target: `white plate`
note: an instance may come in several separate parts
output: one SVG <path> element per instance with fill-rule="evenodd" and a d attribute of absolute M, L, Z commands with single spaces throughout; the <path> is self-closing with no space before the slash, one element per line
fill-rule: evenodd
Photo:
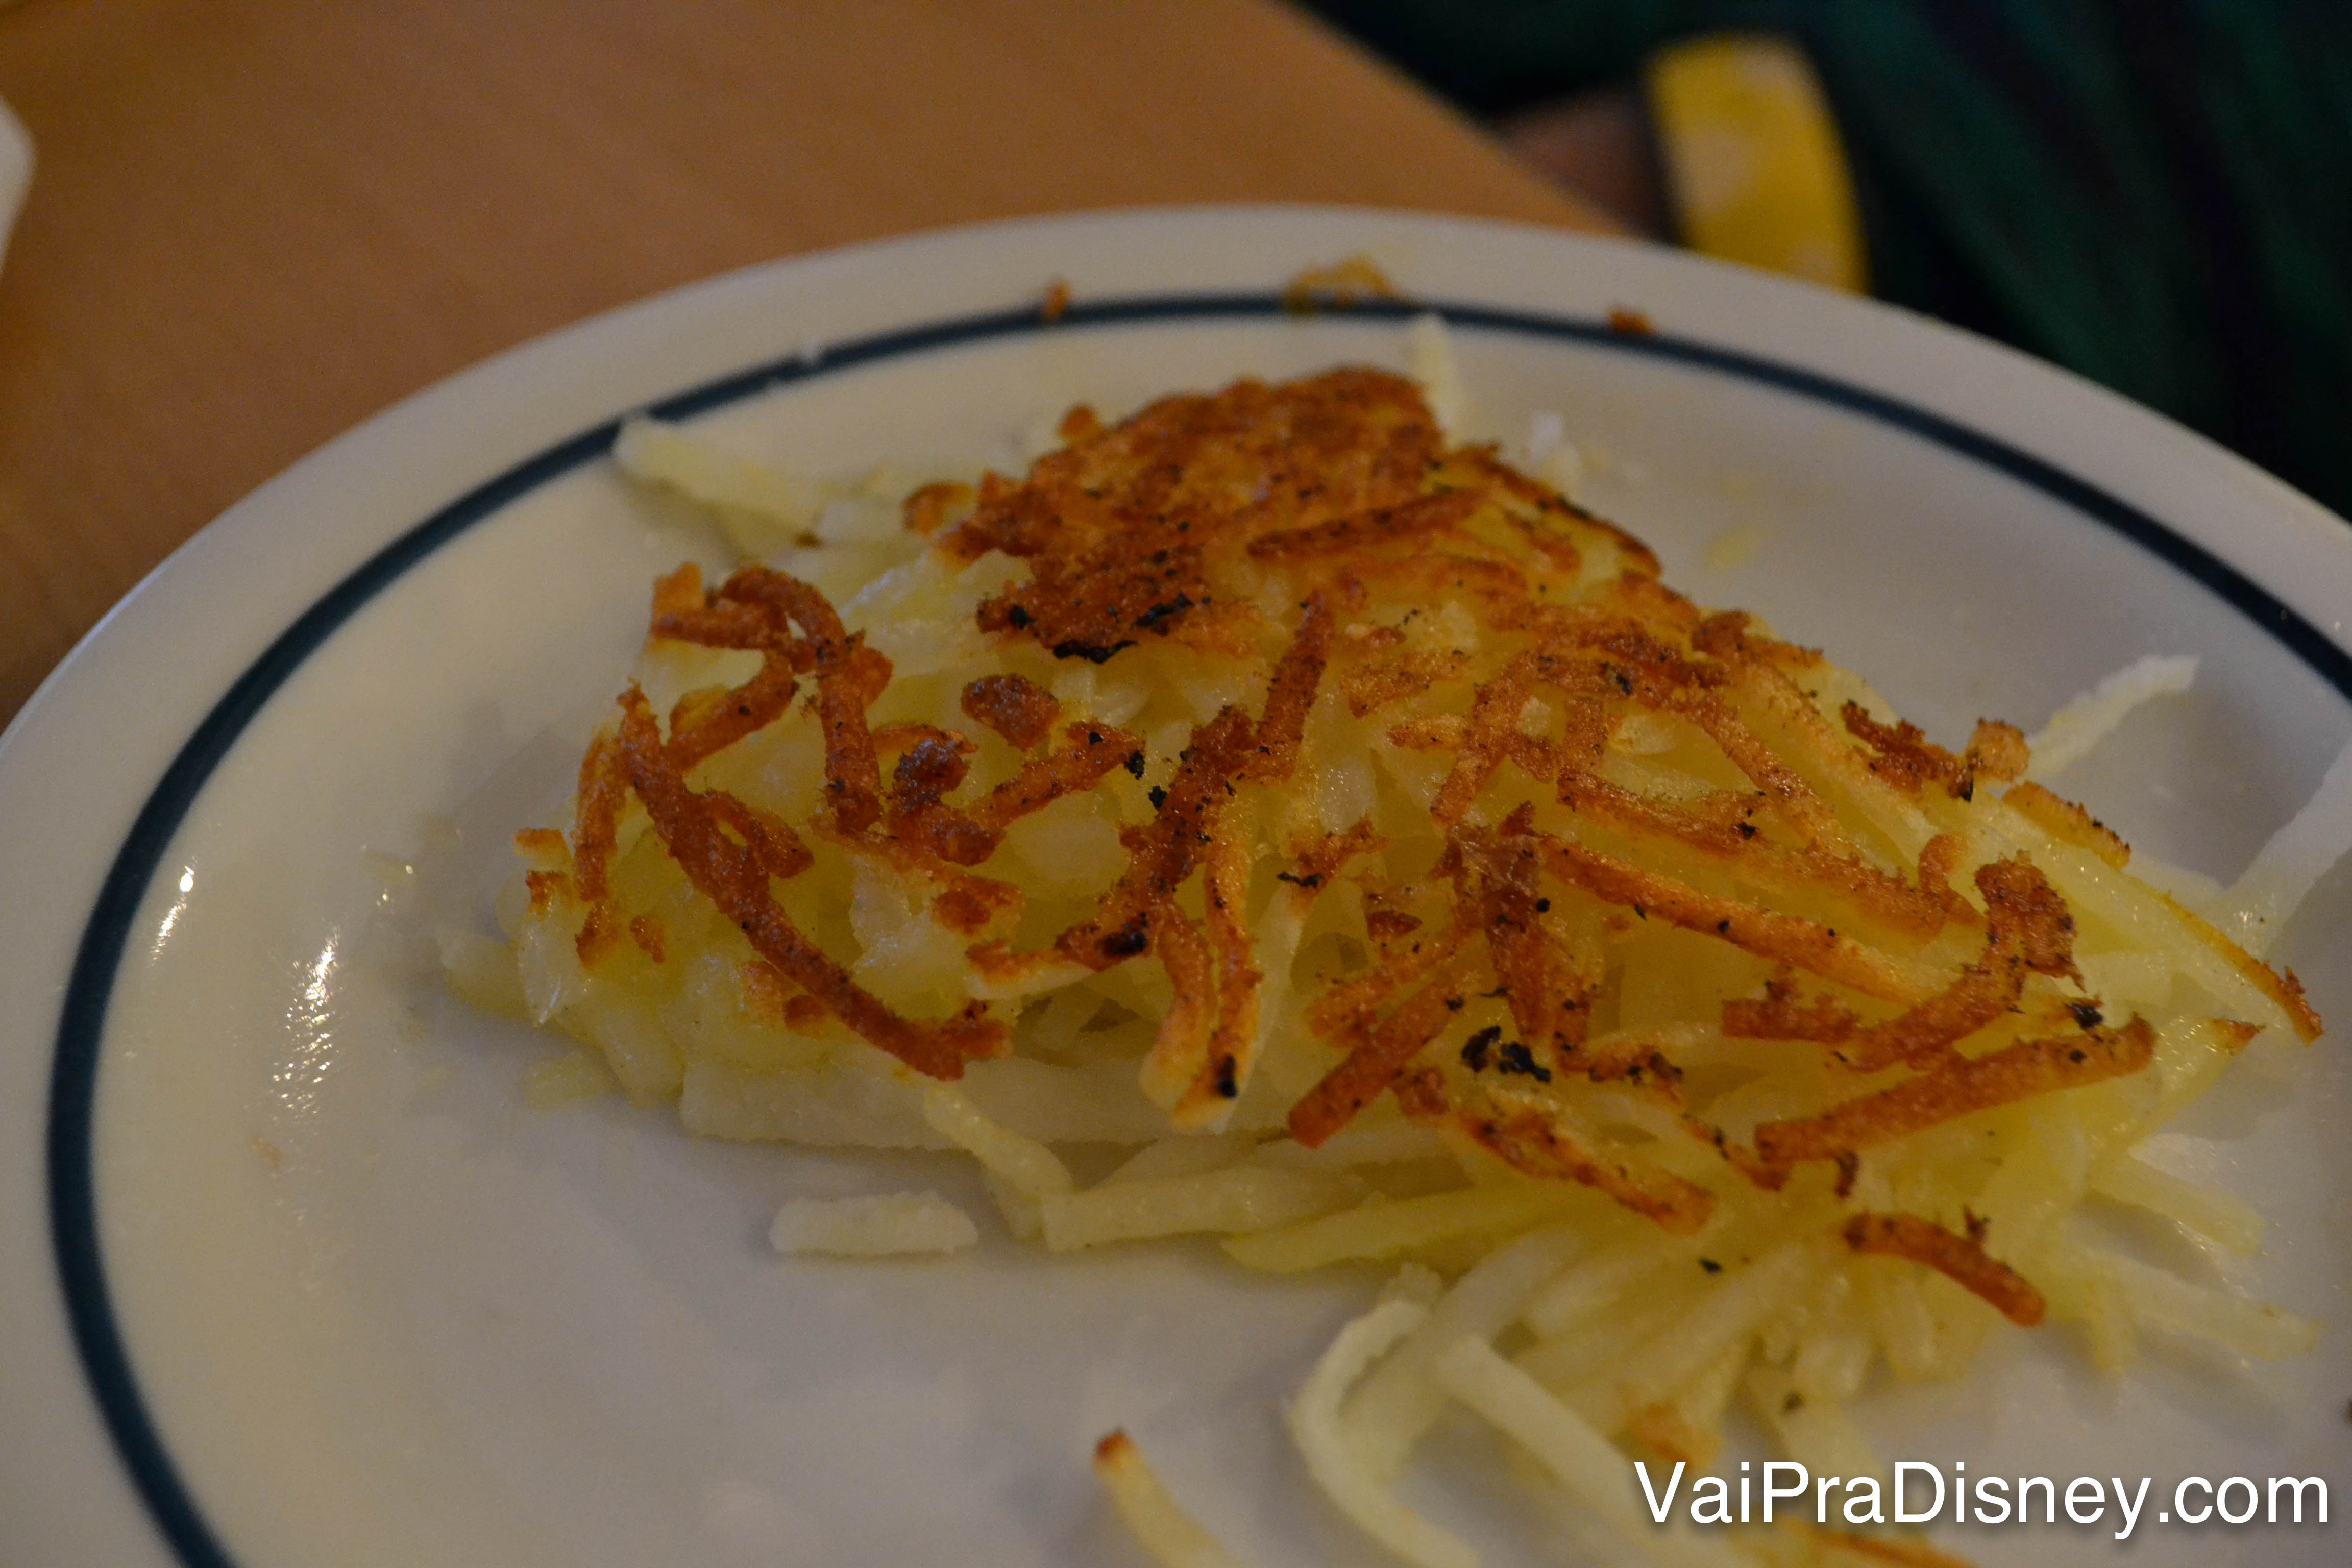
<path fill-rule="evenodd" d="M 960 1180 L 949 1167 L 691 1143 L 665 1117 L 611 1103 L 553 1114 L 521 1108 L 519 1072 L 546 1047 L 447 1003 L 371 921 L 378 852 L 415 853 L 428 816 L 463 810 L 479 863 L 496 866 L 507 820 L 562 794 L 583 728 L 627 668 L 649 579 L 688 547 L 617 484 L 600 455 L 617 413 L 686 395 L 723 435 L 808 470 L 990 452 L 1073 397 L 1117 411 L 1160 390 L 1357 360 L 1402 363 L 1393 316 L 1285 317 L 1271 292 L 1301 266 L 1367 252 L 1416 298 L 1449 304 L 1477 425 L 1513 437 L 1543 407 L 1600 455 L 1585 499 L 1654 542 L 1680 586 L 1832 649 L 1939 737 L 1992 712 L 2031 726 L 2093 679 L 2149 651 L 2200 655 L 2197 693 L 2150 710 L 2065 783 L 2143 847 L 2225 879 L 2296 808 L 2352 728 L 2352 534 L 2305 500 L 2176 426 L 2022 358 L 1885 309 L 1649 249 L 1511 227 L 1350 212 L 1265 209 L 1115 215 L 961 231 L 758 268 L 627 309 L 503 356 L 392 410 L 257 490 L 166 563 L 66 663 L 0 751 L 0 1559 L 13 1564 L 1139 1563 L 1092 1493 L 1087 1446 L 1123 1423 L 1239 1554 L 1259 1563 L 1362 1561 L 1368 1553 L 1309 1491 L 1280 1434 L 1277 1406 L 1370 1280 L 1235 1279 L 1204 1248 L 1135 1251 L 1048 1266 L 1001 1242 L 947 1265 L 829 1267 L 778 1261 L 762 1229 L 782 1197 Z M 2325 1475 L 2347 1508 L 2344 1423 L 2352 1370 L 2345 1068 L 2323 1045 L 2294 1088 L 2244 1073 L 2168 1152 L 2258 1199 L 2274 1222 L 2272 1255 L 2234 1275 L 2337 1328 L 2310 1358 L 2251 1370 L 2162 1346 L 2121 1382 L 2086 1372 L 2066 1329 L 2001 1338 L 1971 1384 L 1883 1400 L 1872 1416 L 1889 1455 L 2007 1474 L 2151 1476 L 2150 1516 L 2182 1475 Z M 1511 1562 L 1559 1559 L 1561 1521 L 1467 1426 L 1449 1432 L 1412 1495 Z M 2141 1563 L 2342 1562 L 2341 1527 L 2189 1529 L 2143 1518 L 2130 1549 Z M 2324 1014 L 2352 1011 L 2352 876 L 2328 879 L 2284 948 Z M 1986 1561 L 2104 1561 L 2105 1526 L 1954 1531 L 1948 1542 Z M 1644 310 L 1661 335 L 1615 338 L 1600 324 L 1617 304 Z M 1033 306 L 1057 275 L 1079 303 L 1049 327 Z M 1738 529 L 1752 555 L 1710 569 L 1709 548 Z"/>

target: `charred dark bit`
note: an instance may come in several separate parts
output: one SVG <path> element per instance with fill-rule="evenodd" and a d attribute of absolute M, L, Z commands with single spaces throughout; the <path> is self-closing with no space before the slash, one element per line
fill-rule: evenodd
<path fill-rule="evenodd" d="M 2079 1026 L 2086 1030 L 2099 1026 L 2104 1021 L 2103 1014 L 2098 1006 L 2091 1003 L 2069 1003 L 2069 1009 Z"/>
<path fill-rule="evenodd" d="M 1215 1071 L 1214 1084 L 1216 1092 L 1221 1098 L 1231 1100 L 1237 1098 L 1238 1092 L 1236 1059 L 1232 1054 L 1223 1054 L 1218 1060 Z"/>
<path fill-rule="evenodd" d="M 1122 764 L 1132 777 L 1140 780 L 1145 771 L 1146 762 L 1144 752 L 1139 749 L 1131 752 Z"/>
<path fill-rule="evenodd" d="M 1722 1270 L 1722 1264 L 1711 1258 L 1702 1258 L 1697 1260 L 1704 1271 L 1710 1275 L 1719 1274 Z"/>
<path fill-rule="evenodd" d="M 1164 787 L 1154 785 L 1148 792 L 1148 797 L 1155 811 L 1164 806 L 1168 797 L 1168 792 Z"/>
<path fill-rule="evenodd" d="M 1033 618 L 1028 610 L 1017 604 L 1010 605 L 1006 613 L 1007 621 L 1016 629 L 1026 629 L 1033 622 Z"/>
<path fill-rule="evenodd" d="M 1311 873 L 1302 878 L 1287 872 L 1276 872 L 1276 880 L 1307 889 L 1318 889 L 1324 879 L 1320 873 Z"/>
<path fill-rule="evenodd" d="M 1122 639 L 1107 646 L 1073 638 L 1055 644 L 1050 651 L 1055 659 L 1082 658 L 1097 665 L 1103 664 L 1122 650 L 1137 646 L 1132 639 Z M 1026 615 L 1015 606 L 1012 614 L 1015 616 Z"/>
<path fill-rule="evenodd" d="M 1496 1026 L 1488 1026 L 1475 1032 L 1465 1042 L 1461 1050 L 1461 1060 L 1473 1071 L 1484 1071 L 1487 1064 L 1489 1049 L 1500 1039 L 1502 1030 Z"/>

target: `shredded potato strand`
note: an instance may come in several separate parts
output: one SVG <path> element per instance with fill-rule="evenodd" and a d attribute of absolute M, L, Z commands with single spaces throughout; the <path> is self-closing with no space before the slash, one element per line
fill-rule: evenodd
<path fill-rule="evenodd" d="M 897 1016 L 857 984 L 801 933 L 766 892 L 768 870 L 755 853 L 733 843 L 719 829 L 717 819 L 686 786 L 670 763 L 640 697 L 625 709 L 620 744 L 632 783 L 668 847 L 700 890 L 738 924 L 757 952 L 861 1036 L 934 1078 L 960 1078 L 965 1059 L 998 1054 L 1007 1038 L 1002 1025 L 969 1011 L 940 1025 L 926 1025 Z"/>

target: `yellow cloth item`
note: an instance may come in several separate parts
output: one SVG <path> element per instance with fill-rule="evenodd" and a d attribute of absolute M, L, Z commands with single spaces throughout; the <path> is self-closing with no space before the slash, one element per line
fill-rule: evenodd
<path fill-rule="evenodd" d="M 1860 293 L 1867 289 L 1864 243 L 1845 157 L 1818 80 L 1801 52 L 1782 38 L 1741 35 L 1714 37 L 1675 46 L 1654 55 L 1645 69 L 1645 82 L 1673 207 L 1685 245 L 1705 254 Z"/>

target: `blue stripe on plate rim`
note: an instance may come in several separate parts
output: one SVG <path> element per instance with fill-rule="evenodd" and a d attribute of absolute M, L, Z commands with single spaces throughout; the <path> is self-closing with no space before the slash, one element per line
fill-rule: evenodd
<path fill-rule="evenodd" d="M 424 557 L 535 489 L 608 453 L 620 426 L 614 417 L 538 453 L 460 498 L 384 547 L 299 616 L 223 695 L 171 763 L 121 844 L 83 932 L 63 1005 L 51 1076 L 46 1157 L 53 1254 L 73 1336 L 90 1389 L 131 1479 L 184 1568 L 236 1568 L 187 1489 L 144 1404 L 109 1296 L 97 1226 L 91 1135 L 98 1067 L 108 1002 L 135 915 L 170 842 L 204 784 L 258 710 L 302 661 L 360 609 Z M 2044 459 L 1917 405 L 1789 363 L 1674 335 L 1629 331 L 1600 321 L 1444 301 L 1376 298 L 1316 305 L 1318 315 L 1396 320 L 1433 312 L 1452 325 L 1603 347 L 1737 377 L 1832 405 L 1908 433 L 2003 473 L 2136 542 L 2220 596 L 2352 700 L 2352 654 L 2228 563 L 2137 508 Z M 1037 306 L 904 327 L 729 374 L 651 406 L 651 414 L 674 420 L 859 365 L 1027 333 L 1126 324 L 1264 319 L 1297 314 L 1297 307 L 1276 294 L 1237 291 L 1074 301 L 1050 321 Z"/>

